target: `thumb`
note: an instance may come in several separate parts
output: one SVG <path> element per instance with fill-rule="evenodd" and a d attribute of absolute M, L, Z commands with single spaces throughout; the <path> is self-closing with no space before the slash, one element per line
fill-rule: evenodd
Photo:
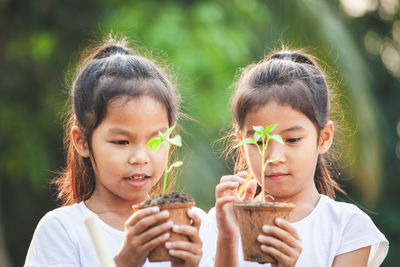
<path fill-rule="evenodd" d="M 246 187 L 245 192 L 243 199 L 243 201 L 245 201 L 249 202 L 253 200 L 256 192 L 257 186 L 257 181 L 255 179 L 251 179 L 253 180 L 250 180 Z"/>

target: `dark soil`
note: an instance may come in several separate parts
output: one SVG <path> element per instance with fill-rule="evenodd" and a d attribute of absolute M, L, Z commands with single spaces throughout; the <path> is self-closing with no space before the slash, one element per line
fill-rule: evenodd
<path fill-rule="evenodd" d="M 165 196 L 161 198 L 161 194 L 158 194 L 152 197 L 144 202 L 143 205 L 157 205 L 175 203 L 183 203 L 194 202 L 194 199 L 189 195 L 183 192 L 172 192 L 168 194 L 163 195 Z"/>

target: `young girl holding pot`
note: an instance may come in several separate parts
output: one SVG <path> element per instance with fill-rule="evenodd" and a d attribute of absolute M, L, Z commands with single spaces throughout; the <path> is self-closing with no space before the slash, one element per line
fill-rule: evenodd
<path fill-rule="evenodd" d="M 146 208 L 133 213 L 132 206 L 144 202 L 159 185 L 166 159 L 164 146 L 155 153 L 150 147 L 146 148 L 147 142 L 176 123 L 179 113 L 179 98 L 169 77 L 164 70 L 149 59 L 138 55 L 126 46 L 126 42 L 110 39 L 90 52 L 81 65 L 72 86 L 71 94 L 72 104 L 67 132 L 68 155 L 66 168 L 59 178 L 55 180 L 63 206 L 48 213 L 41 219 L 35 231 L 26 259 L 25 266 L 100 266 L 96 252 L 84 223 L 84 218 L 89 215 L 97 215 L 107 247 L 117 266 L 199 266 L 202 255 L 202 243 L 200 236 L 204 229 L 200 225 L 201 221 L 207 218 L 206 214 L 198 208 L 189 209 L 187 214 L 192 221 L 192 225 L 174 225 L 169 219 L 168 211 L 160 211 L 158 207 Z M 170 254 L 182 261 L 148 263 L 146 258 L 151 250 L 164 242 Z M 188 236 L 190 241 L 167 242 L 171 228 L 174 232 Z"/>
<path fill-rule="evenodd" d="M 282 51 L 270 55 L 263 60 L 244 69 L 240 77 L 231 103 L 236 139 L 236 143 L 244 139 L 253 137 L 253 126 L 278 125 L 271 134 L 279 134 L 283 140 L 283 145 L 273 140 L 269 143 L 265 159 L 267 163 L 265 176 L 261 177 L 261 159 L 256 144 L 246 144 L 240 147 L 235 171 L 248 170 L 250 175 L 243 171 L 235 175 L 223 176 L 216 188 L 216 205 L 209 213 L 210 220 L 214 222 L 216 245 L 215 266 L 257 266 L 260 264 L 243 260 L 239 231 L 238 221 L 233 209 L 233 203 L 241 201 L 252 201 L 258 184 L 265 183 L 265 194 L 270 196 L 269 200 L 275 202 L 288 202 L 296 205 L 289 220 L 277 218 L 272 226 L 264 225 L 257 240 L 262 251 L 272 256 L 277 261 L 271 266 L 379 266 L 386 256 L 388 249 L 388 242 L 369 217 L 353 204 L 335 201 L 335 191 L 344 192 L 331 176 L 328 167 L 330 163 L 325 155 L 331 147 L 334 131 L 334 124 L 330 119 L 330 94 L 324 74 L 311 56 L 300 52 Z M 239 185 L 244 187 L 244 197 L 238 194 Z"/>

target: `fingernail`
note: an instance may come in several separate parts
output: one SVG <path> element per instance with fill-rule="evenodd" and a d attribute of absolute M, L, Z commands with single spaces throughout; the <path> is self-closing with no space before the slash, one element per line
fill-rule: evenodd
<path fill-rule="evenodd" d="M 275 222 L 278 224 L 282 223 L 282 219 L 278 218 L 276 218 Z"/>
<path fill-rule="evenodd" d="M 162 236 L 165 238 L 169 238 L 170 234 L 168 233 L 166 233 Z"/>
<path fill-rule="evenodd" d="M 166 242 L 165 245 L 166 248 L 171 248 L 171 242 Z"/>
<path fill-rule="evenodd" d="M 159 211 L 159 207 L 157 206 L 153 207 L 152 208 L 152 212 L 158 212 Z"/>
<path fill-rule="evenodd" d="M 270 228 L 268 225 L 264 225 L 262 228 L 263 232 L 267 232 Z"/>
<path fill-rule="evenodd" d="M 165 217 L 169 215 L 169 212 L 166 210 L 165 210 L 161 212 L 161 214 L 164 218 Z"/>
<path fill-rule="evenodd" d="M 178 225 L 174 225 L 173 228 L 174 231 L 178 231 L 179 230 L 179 226 Z"/>
<path fill-rule="evenodd" d="M 262 236 L 260 235 L 259 236 L 258 234 L 257 239 L 260 243 L 262 240 Z"/>

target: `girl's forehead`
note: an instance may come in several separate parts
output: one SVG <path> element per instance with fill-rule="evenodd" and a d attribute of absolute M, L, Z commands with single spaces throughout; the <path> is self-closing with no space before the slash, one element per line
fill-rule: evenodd
<path fill-rule="evenodd" d="M 273 124 L 278 124 L 277 131 L 285 128 L 291 128 L 295 127 L 296 129 L 305 128 L 313 124 L 309 118 L 303 113 L 293 108 L 289 105 L 281 104 L 277 102 L 273 101 L 274 102 L 269 102 L 259 107 L 248 112 L 245 117 L 244 121 L 243 130 L 247 131 L 251 130 L 253 126 L 265 126 Z"/>

